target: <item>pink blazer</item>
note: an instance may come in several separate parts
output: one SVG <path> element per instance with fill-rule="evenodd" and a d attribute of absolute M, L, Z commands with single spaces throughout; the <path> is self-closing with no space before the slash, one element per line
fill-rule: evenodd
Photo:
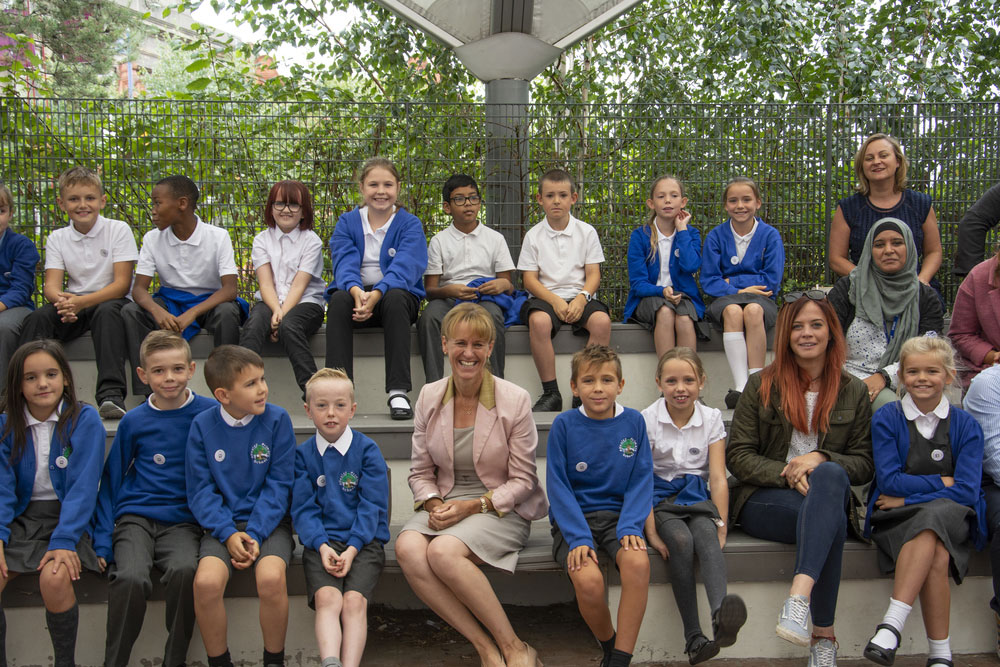
<path fill-rule="evenodd" d="M 967 387 L 970 380 L 983 369 L 982 362 L 986 354 L 993 348 L 1000 350 L 1000 290 L 991 284 L 997 261 L 994 257 L 975 266 L 962 283 L 957 293 L 948 334 L 953 344 L 963 359 L 966 368 L 962 373 L 963 384 Z"/>
<path fill-rule="evenodd" d="M 489 410 L 481 403 L 477 404 L 473 445 L 473 458 L 476 472 L 483 483 L 492 492 L 492 503 L 497 510 L 504 513 L 514 511 L 529 521 L 543 518 L 547 513 L 547 500 L 538 480 L 535 458 L 538 436 L 532 414 L 529 394 L 517 385 L 499 378 L 493 378 L 496 406 Z M 412 441 L 411 470 L 408 481 L 418 506 L 434 495 L 444 498 L 454 487 L 454 399 L 443 406 L 441 402 L 449 382 L 447 378 L 423 386 L 417 400 Z"/>

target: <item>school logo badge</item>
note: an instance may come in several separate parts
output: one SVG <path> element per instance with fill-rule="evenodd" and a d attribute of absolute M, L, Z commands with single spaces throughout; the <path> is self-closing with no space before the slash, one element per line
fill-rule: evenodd
<path fill-rule="evenodd" d="M 251 450 L 251 458 L 254 463 L 261 464 L 266 463 L 270 457 L 270 448 L 264 443 L 256 443 Z"/>
<path fill-rule="evenodd" d="M 70 457 L 73 452 L 73 447 L 70 445 L 66 445 L 62 450 L 62 456 L 66 458 L 67 459 Z"/>
<path fill-rule="evenodd" d="M 625 458 L 630 458 L 634 456 L 637 450 L 637 443 L 633 438 L 629 437 L 622 440 L 619 445 L 619 450 Z"/>
<path fill-rule="evenodd" d="M 348 470 L 340 476 L 338 481 L 343 491 L 347 492 L 351 492 L 357 487 L 359 479 L 357 474 Z"/>

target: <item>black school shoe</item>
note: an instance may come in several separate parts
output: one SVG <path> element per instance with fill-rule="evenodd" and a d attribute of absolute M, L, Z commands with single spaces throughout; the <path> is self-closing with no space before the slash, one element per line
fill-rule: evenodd
<path fill-rule="evenodd" d="M 694 665 L 707 661 L 716 656 L 719 652 L 719 645 L 714 641 L 710 640 L 704 635 L 699 633 L 688 640 L 685 648 L 685 652 L 688 656 L 689 664 Z"/>
<path fill-rule="evenodd" d="M 408 420 L 413 418 L 413 412 L 409 397 L 404 394 L 400 394 L 391 397 L 386 401 L 390 408 L 390 417 L 394 420 Z M 406 401 L 408 407 L 402 408 L 392 406 L 391 401 L 398 397 Z"/>
<path fill-rule="evenodd" d="M 712 623 L 714 640 L 718 647 L 730 647 L 736 642 L 737 634 L 747 619 L 747 611 L 744 601 L 738 595 L 725 595 L 719 607 L 712 615 Z"/>
<path fill-rule="evenodd" d="M 560 392 L 546 392 L 542 393 L 535 403 L 532 408 L 532 412 L 561 412 L 563 408 L 563 402 Z"/>
<path fill-rule="evenodd" d="M 737 391 L 734 389 L 730 389 L 727 393 L 725 400 L 725 404 L 728 409 L 735 409 L 736 406 L 741 396 L 741 392 Z"/>

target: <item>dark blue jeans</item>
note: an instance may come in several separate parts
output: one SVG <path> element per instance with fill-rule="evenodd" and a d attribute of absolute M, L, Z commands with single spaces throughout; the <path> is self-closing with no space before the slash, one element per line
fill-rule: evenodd
<path fill-rule="evenodd" d="M 993 581 L 994 596 L 990 604 L 995 612 L 1000 613 L 1000 488 L 994 483 L 987 483 L 988 478 L 983 480 L 983 488 L 985 493 L 987 506 L 987 523 L 990 539 L 990 556 Z"/>
<path fill-rule="evenodd" d="M 816 580 L 811 597 L 811 612 L 814 626 L 829 627 L 834 623 L 841 573 L 842 556 L 847 530 L 847 506 L 850 490 L 848 476 L 840 465 L 826 461 L 816 468 L 809 477 L 809 490 L 806 496 L 791 488 L 761 488 L 753 493 L 742 508 L 739 519 L 744 531 L 751 536 L 771 541 L 798 545 L 794 573 L 807 575 Z"/>

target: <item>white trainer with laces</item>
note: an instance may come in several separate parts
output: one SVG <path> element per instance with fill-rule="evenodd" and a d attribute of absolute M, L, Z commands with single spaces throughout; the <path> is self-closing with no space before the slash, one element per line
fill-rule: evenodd
<path fill-rule="evenodd" d="M 786 599 L 781 610 L 776 628 L 776 634 L 781 638 L 794 644 L 805 647 L 810 645 L 811 637 L 808 626 L 808 620 L 810 608 L 808 598 L 798 595 L 792 595 Z"/>
<path fill-rule="evenodd" d="M 823 637 L 811 645 L 808 667 L 836 667 L 836 661 L 838 646 L 835 640 Z"/>

